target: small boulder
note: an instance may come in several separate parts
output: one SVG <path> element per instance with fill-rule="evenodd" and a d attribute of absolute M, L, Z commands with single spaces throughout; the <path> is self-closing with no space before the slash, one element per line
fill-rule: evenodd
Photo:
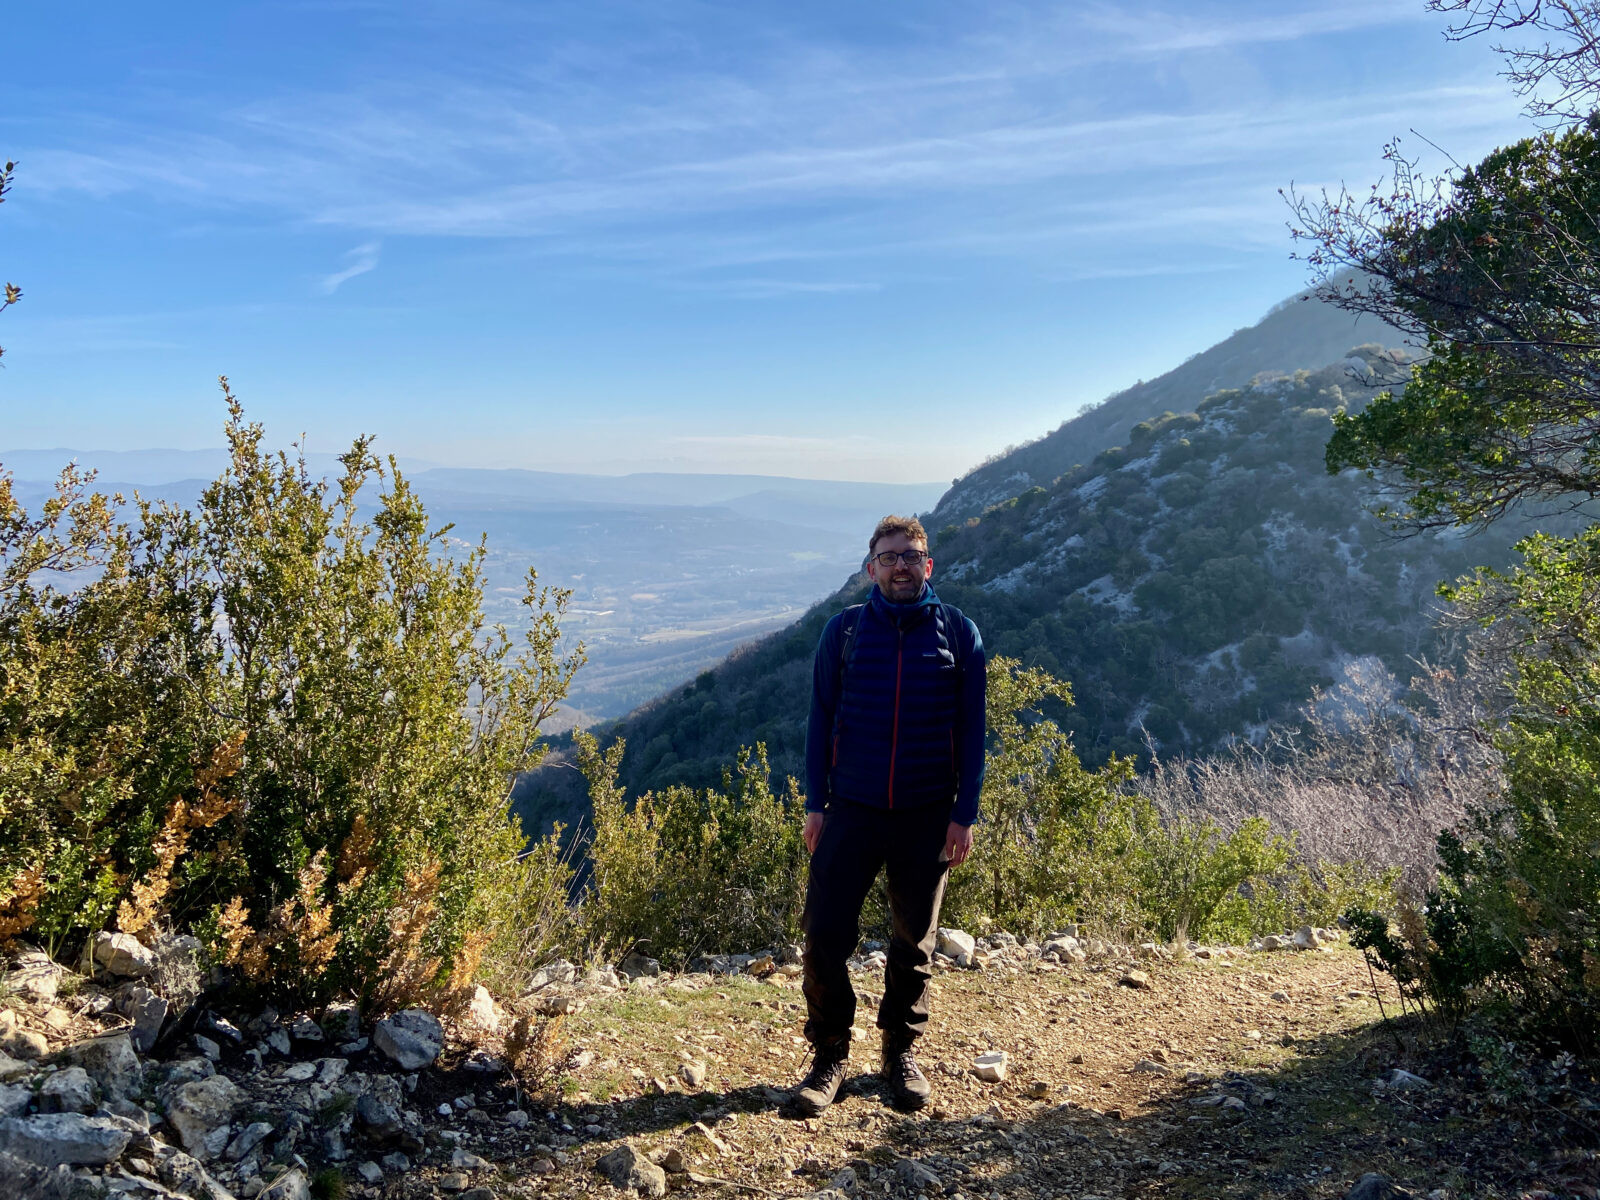
<path fill-rule="evenodd" d="M 659 961 L 635 951 L 624 957 L 616 969 L 630 980 L 644 977 L 660 976 L 661 970 Z"/>
<path fill-rule="evenodd" d="M 1354 1186 L 1346 1193 L 1345 1200 L 1412 1200 L 1413 1193 L 1396 1185 L 1388 1176 L 1374 1172 L 1370 1172 L 1361 1176 Z"/>
<path fill-rule="evenodd" d="M 57 997 L 60 980 L 67 973 L 65 968 L 56 963 L 42 950 L 26 946 L 14 957 L 13 968 L 0 979 L 8 989 L 38 1003 L 45 1004 L 53 1003 Z"/>
<path fill-rule="evenodd" d="M 477 1172 L 491 1169 L 492 1164 L 480 1156 L 461 1147 L 457 1146 L 451 1153 L 451 1165 L 453 1169 L 470 1172 Z"/>
<path fill-rule="evenodd" d="M 18 1060 L 35 1061 L 48 1054 L 48 1040 L 41 1034 L 17 1025 L 15 1014 L 8 1010 L 0 1010 L 0 1052 Z"/>
<path fill-rule="evenodd" d="M 652 1197 L 662 1197 L 667 1191 L 666 1171 L 651 1162 L 630 1145 L 624 1144 L 601 1157 L 596 1163 L 596 1169 L 615 1187 L 632 1189 Z"/>
<path fill-rule="evenodd" d="M 468 1014 L 473 1023 L 486 1032 L 495 1033 L 499 1029 L 501 1013 L 491 994 L 486 987 L 479 985 L 475 988 Z"/>
<path fill-rule="evenodd" d="M 575 981 L 578 973 L 575 964 L 565 960 L 559 960 L 539 968 L 530 978 L 526 991 L 532 993 L 553 984 L 568 984 Z"/>
<path fill-rule="evenodd" d="M 0 1084 L 0 1119 L 23 1116 L 32 1102 L 33 1094 L 30 1088 L 24 1084 Z"/>
<path fill-rule="evenodd" d="M 83 1194 L 70 1168 L 64 1164 L 52 1168 L 26 1161 L 8 1153 L 0 1152 L 0 1196 L 26 1198 L 30 1200 L 74 1200 L 74 1196 Z"/>
<path fill-rule="evenodd" d="M 208 1078 L 186 1083 L 179 1087 L 168 1102 L 167 1119 L 182 1140 L 185 1151 L 204 1163 L 222 1152 L 230 1142 L 232 1116 L 246 1096 L 227 1076 L 215 1075 Z"/>
<path fill-rule="evenodd" d="M 1141 970 L 1131 969 L 1122 974 L 1118 981 L 1121 986 L 1137 989 L 1144 989 L 1148 990 L 1151 986 L 1149 974 Z"/>
<path fill-rule="evenodd" d="M 58 1063 L 81 1066 L 99 1086 L 107 1097 L 124 1098 L 139 1090 L 143 1082 L 144 1072 L 128 1034 L 119 1033 L 77 1043 L 66 1048 L 55 1056 Z"/>
<path fill-rule="evenodd" d="M 998 1083 L 1004 1080 L 1008 1071 L 1009 1057 L 1006 1051 L 994 1051 L 977 1056 L 973 1065 L 973 1071 L 980 1080 L 992 1083 Z"/>
<path fill-rule="evenodd" d="M 60 1070 L 48 1077 L 39 1091 L 38 1102 L 40 1113 L 91 1113 L 97 1105 L 98 1089 L 87 1073 L 80 1067 L 73 1066 Z"/>
<path fill-rule="evenodd" d="M 311 1191 L 304 1173 L 298 1167 L 294 1167 L 272 1181 L 257 1195 L 256 1200 L 311 1200 Z"/>
<path fill-rule="evenodd" d="M 958 966 L 971 966 L 976 949 L 976 941 L 970 934 L 958 929 L 940 927 L 937 931 L 937 950 L 954 960 Z"/>
<path fill-rule="evenodd" d="M 320 1045 L 325 1041 L 324 1031 L 319 1024 L 308 1016 L 301 1015 L 293 1019 L 289 1026 L 289 1033 L 293 1042 Z"/>
<path fill-rule="evenodd" d="M 902 1187 L 914 1193 L 928 1193 L 937 1192 L 942 1186 L 939 1176 L 930 1168 L 914 1159 L 902 1158 L 895 1163 L 895 1176 Z"/>
<path fill-rule="evenodd" d="M 136 1052 L 148 1054 L 155 1045 L 169 1011 L 168 1001 L 145 986 L 136 986 L 128 990 L 121 1003 L 121 1010 L 134 1023 L 129 1037 Z"/>
<path fill-rule="evenodd" d="M 239 1162 L 253 1151 L 269 1136 L 273 1133 L 274 1128 L 270 1123 L 258 1121 L 247 1125 L 234 1136 L 225 1148 L 224 1157 L 231 1162 Z"/>
<path fill-rule="evenodd" d="M 1394 1068 L 1385 1081 L 1388 1088 L 1392 1090 L 1422 1090 L 1432 1087 L 1431 1083 L 1422 1077 L 1400 1068 Z"/>
<path fill-rule="evenodd" d="M 358 1098 L 356 1104 L 356 1117 L 370 1138 L 382 1143 L 398 1135 L 401 1129 L 401 1120 L 398 1112 L 393 1105 L 371 1093 L 365 1093 Z"/>
<path fill-rule="evenodd" d="M 424 1009 L 410 1008 L 376 1024 L 372 1041 L 377 1048 L 405 1071 L 417 1071 L 429 1066 L 437 1059 L 443 1048 L 443 1030 L 438 1019 Z"/>
<path fill-rule="evenodd" d="M 0 1151 L 42 1166 L 53 1167 L 61 1164 L 96 1166 L 114 1161 L 123 1153 L 132 1137 L 132 1131 L 112 1118 L 90 1117 L 74 1113 L 52 1113 L 0 1121 Z"/>
<path fill-rule="evenodd" d="M 93 959 L 111 975 L 124 978 L 139 978 L 151 976 L 158 966 L 155 954 L 131 935 L 123 933 L 102 932 L 95 937 Z"/>
<path fill-rule="evenodd" d="M 325 1035 L 332 1042 L 340 1043 L 352 1040 L 360 1034 L 359 1009 L 354 1003 L 338 1002 L 330 1005 L 324 1010 L 320 1024 Z"/>
<path fill-rule="evenodd" d="M 681 1065 L 678 1073 L 686 1088 L 697 1089 L 704 1084 L 707 1074 L 707 1069 L 704 1063 L 697 1061 L 691 1061 Z"/>

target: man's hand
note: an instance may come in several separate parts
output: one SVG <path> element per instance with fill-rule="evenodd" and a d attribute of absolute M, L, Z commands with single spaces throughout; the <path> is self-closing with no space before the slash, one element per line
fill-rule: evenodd
<path fill-rule="evenodd" d="M 808 853 L 814 855 L 822 833 L 825 814 L 818 812 L 807 812 L 804 823 L 802 834 Z"/>
<path fill-rule="evenodd" d="M 952 822 L 948 825 L 945 854 L 952 869 L 960 865 L 970 854 L 973 842 L 973 833 L 971 827 Z"/>

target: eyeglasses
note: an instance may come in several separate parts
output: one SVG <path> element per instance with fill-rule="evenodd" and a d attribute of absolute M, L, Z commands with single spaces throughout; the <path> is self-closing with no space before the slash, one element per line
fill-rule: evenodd
<path fill-rule="evenodd" d="M 874 555 L 875 561 L 881 566 L 888 568 L 894 567 L 897 562 L 902 562 L 908 567 L 914 569 L 921 567 L 928 557 L 926 551 L 916 550 L 909 550 L 904 552 L 884 552 Z"/>

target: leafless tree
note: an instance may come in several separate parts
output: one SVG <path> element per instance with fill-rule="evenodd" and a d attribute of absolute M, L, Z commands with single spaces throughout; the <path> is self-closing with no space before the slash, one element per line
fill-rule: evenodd
<path fill-rule="evenodd" d="M 1472 631 L 1460 670 L 1423 663 L 1407 689 L 1376 662 L 1354 663 L 1336 688 L 1314 694 L 1303 713 L 1302 728 L 1274 730 L 1263 746 L 1241 746 L 1231 755 L 1196 761 L 1160 761 L 1136 784 L 1165 814 L 1209 818 L 1229 832 L 1249 817 L 1264 817 L 1278 833 L 1296 835 L 1299 853 L 1309 864 L 1363 862 L 1376 867 L 1399 866 L 1404 889 L 1419 895 L 1436 876 L 1436 842 L 1440 831 L 1457 826 L 1471 808 L 1489 807 L 1501 788 L 1500 757 L 1487 734 L 1509 703 L 1500 648 Z"/>
<path fill-rule="evenodd" d="M 1446 34 L 1453 41 L 1495 32 L 1521 36 L 1530 33 L 1544 40 L 1529 44 L 1502 43 L 1493 48 L 1508 61 L 1507 77 L 1527 101 L 1529 114 L 1536 119 L 1564 122 L 1584 119 L 1600 100 L 1600 5 L 1590 0 L 1430 0 L 1429 9 L 1456 17 Z"/>

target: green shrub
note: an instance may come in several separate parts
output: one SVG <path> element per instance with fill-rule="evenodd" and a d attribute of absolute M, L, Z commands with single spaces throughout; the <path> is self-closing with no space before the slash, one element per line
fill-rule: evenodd
<path fill-rule="evenodd" d="M 1254 932 L 1250 901 L 1242 888 L 1258 891 L 1287 866 L 1293 854 L 1293 841 L 1273 834 L 1264 818 L 1248 818 L 1227 835 L 1210 819 L 1171 818 L 1149 829 L 1138 854 L 1139 893 L 1149 926 L 1163 942 L 1181 938 L 1243 940 Z"/>
<path fill-rule="evenodd" d="M 1591 1051 L 1600 1025 L 1600 667 L 1600 527 L 1592 527 L 1573 539 L 1536 535 L 1519 544 L 1524 563 L 1507 576 L 1485 570 L 1450 593 L 1512 646 L 1514 710 L 1495 738 L 1504 758 L 1505 789 L 1494 802 L 1476 806 L 1464 828 L 1440 836 L 1441 875 L 1421 914 L 1395 928 L 1372 913 L 1359 914 L 1359 940 L 1403 983 L 1454 1019 L 1483 999 L 1509 1004 L 1536 1033 Z"/>
<path fill-rule="evenodd" d="M 446 982 L 468 983 L 488 950 L 526 943 L 519 927 L 565 880 L 554 848 L 527 855 L 506 801 L 512 778 L 538 761 L 537 735 L 582 657 L 556 653 L 565 593 L 527 583 L 528 627 L 520 644 L 481 616 L 483 544 L 459 557 L 392 464 L 386 473 L 361 439 L 342 457 L 343 473 L 333 484 L 310 477 L 304 461 L 267 453 L 225 384 L 231 464 L 191 510 L 142 503 L 136 528 L 115 524 L 110 500 L 87 494 L 87 480 L 68 474 L 56 499 L 33 520 L 0 488 L 0 640 L 4 647 L 0 718 L 0 805 L 9 835 L 0 851 L 0 917 L 12 933 L 29 924 L 54 944 L 81 939 L 112 922 L 137 934 L 162 916 L 207 930 L 217 954 L 255 986 L 302 1004 L 345 991 L 375 1004 L 406 1002 Z M 93 571 L 91 581 L 69 591 L 44 583 L 65 565 Z"/>
<path fill-rule="evenodd" d="M 679 786 L 640 796 L 630 809 L 616 778 L 624 749 L 620 740 L 603 752 L 590 734 L 575 735 L 580 767 L 589 783 L 594 828 L 588 851 L 593 874 L 580 917 L 585 937 L 594 948 L 616 952 L 642 940 L 655 957 L 680 965 L 698 954 L 741 951 L 796 940 L 803 902 L 806 856 L 800 832 L 804 801 L 793 782 L 782 797 L 771 792 L 765 747 L 742 750 L 735 768 L 724 771 L 721 788 L 695 789 Z"/>

